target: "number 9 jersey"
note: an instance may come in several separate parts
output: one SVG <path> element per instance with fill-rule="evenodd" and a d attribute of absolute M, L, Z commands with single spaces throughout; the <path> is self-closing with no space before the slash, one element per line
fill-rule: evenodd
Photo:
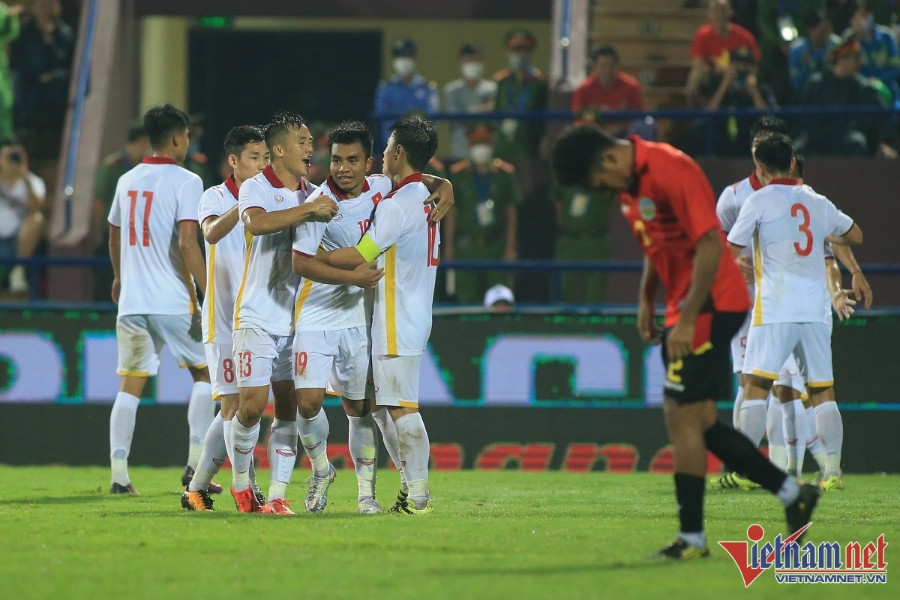
<path fill-rule="evenodd" d="M 825 263 L 825 236 L 843 236 L 853 225 L 853 220 L 837 208 L 831 201 L 794 179 L 773 179 L 769 185 L 750 195 L 745 202 L 735 223 L 728 235 L 728 241 L 737 246 L 746 247 L 752 243 L 756 295 L 751 324 L 824 322 L 826 314 L 830 322 L 830 299 L 826 286 Z"/>
<path fill-rule="evenodd" d="M 178 223 L 185 221 L 197 222 L 199 200 L 204 191 L 201 178 L 179 166 L 171 159 L 159 157 L 146 157 L 144 161 L 120 177 L 108 218 L 109 224 L 120 229 L 120 279 L 121 289 L 117 315 L 179 315 L 192 314 L 196 308 L 195 284 L 183 263 L 178 241 Z"/>

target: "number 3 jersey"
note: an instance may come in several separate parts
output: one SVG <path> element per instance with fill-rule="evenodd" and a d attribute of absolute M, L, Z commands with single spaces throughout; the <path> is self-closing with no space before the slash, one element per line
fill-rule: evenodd
<path fill-rule="evenodd" d="M 753 243 L 754 280 L 756 285 L 752 324 L 822 322 L 830 315 L 830 300 L 826 285 L 825 260 L 825 236 L 843 236 L 853 225 L 853 220 L 838 209 L 831 201 L 794 179 L 773 179 L 769 185 L 751 194 L 744 203 L 737 220 L 728 235 L 728 241 L 738 246 L 745 247 Z"/>
<path fill-rule="evenodd" d="M 367 176 L 359 197 L 348 199 L 330 177 L 306 201 L 312 201 L 320 194 L 330 197 L 338 203 L 338 213 L 328 222 L 309 221 L 298 226 L 295 232 L 293 252 L 309 257 L 315 256 L 319 247 L 326 251 L 355 246 L 367 230 L 376 205 L 392 191 L 391 179 L 382 175 Z M 298 289 L 295 310 L 295 331 L 323 331 L 366 326 L 363 302 L 364 290 L 356 286 L 324 284 L 303 278 Z"/>
<path fill-rule="evenodd" d="M 118 316 L 138 314 L 171 315 L 192 314 L 196 307 L 193 280 L 183 262 L 178 241 L 178 223 L 185 221 L 197 222 L 199 201 L 203 191 L 202 181 L 198 176 L 180 167 L 171 159 L 159 157 L 146 157 L 144 161 L 120 177 L 108 218 L 109 224 L 120 229 L 120 281 L 121 287 L 118 309 Z"/>

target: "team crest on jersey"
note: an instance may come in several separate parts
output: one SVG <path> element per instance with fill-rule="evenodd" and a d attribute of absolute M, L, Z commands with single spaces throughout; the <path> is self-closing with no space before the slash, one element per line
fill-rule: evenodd
<path fill-rule="evenodd" d="M 280 203 L 284 201 L 284 197 L 279 195 L 275 195 L 274 198 L 275 202 Z"/>
<path fill-rule="evenodd" d="M 652 221 L 656 215 L 656 207 L 654 201 L 647 197 L 642 197 L 639 201 L 638 206 L 641 217 L 644 221 Z"/>

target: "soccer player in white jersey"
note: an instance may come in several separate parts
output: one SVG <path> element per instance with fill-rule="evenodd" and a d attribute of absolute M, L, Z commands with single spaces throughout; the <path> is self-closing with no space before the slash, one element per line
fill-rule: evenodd
<path fill-rule="evenodd" d="M 372 365 L 377 405 L 386 407 L 398 431 L 400 460 L 409 490 L 407 499 L 397 503 L 390 511 L 402 514 L 423 514 L 432 510 L 428 481 L 429 444 L 427 432 L 418 409 L 419 381 L 419 364 L 430 334 L 432 317 L 432 306 L 440 240 L 438 223 L 429 218 L 431 206 L 422 203 L 430 195 L 422 180 L 422 171 L 437 149 L 438 140 L 434 125 L 419 117 L 408 117 L 395 122 L 383 156 L 383 172 L 394 180 L 396 189 L 378 204 L 367 232 L 356 246 L 318 254 L 328 264 L 342 268 L 358 268 L 377 258 L 379 268 L 385 268 L 384 278 L 377 284 L 372 325 Z"/>
<path fill-rule="evenodd" d="M 198 467 L 181 500 L 183 508 L 199 511 L 212 510 L 213 503 L 209 496 L 213 489 L 211 479 L 230 454 L 231 421 L 238 408 L 238 394 L 233 356 L 232 333 L 234 305 L 242 274 L 246 244 L 243 226 L 238 218 L 238 203 L 239 189 L 244 181 L 260 173 L 268 163 L 268 155 L 262 130 L 256 126 L 245 125 L 232 128 L 225 137 L 224 146 L 227 162 L 233 173 L 222 183 L 205 191 L 199 203 L 199 222 L 206 244 L 207 270 L 207 286 L 202 309 L 202 334 L 211 378 L 213 398 L 220 403 L 220 410 L 206 434 Z M 251 488 L 255 499 L 254 510 L 259 511 L 266 501 L 257 486 L 251 462 Z"/>
<path fill-rule="evenodd" d="M 293 513 L 284 497 L 295 464 L 297 447 L 296 404 L 293 391 L 291 350 L 294 300 L 298 281 L 291 267 L 292 228 L 309 219 L 329 220 L 337 210 L 337 205 L 326 196 L 309 203 L 304 202 L 313 187 L 305 180 L 313 150 L 313 139 L 302 117 L 289 113 L 278 113 L 265 128 L 265 139 L 271 162 L 262 173 L 244 182 L 239 193 L 239 213 L 250 238 L 234 310 L 234 343 L 240 408 L 232 422 L 233 456 L 233 475 L 231 491 L 240 512 L 251 512 L 254 501 L 249 479 L 249 471 L 259 434 L 260 419 L 267 403 L 270 383 L 275 397 L 275 417 L 269 437 L 270 482 L 269 500 L 261 512 L 289 515 Z"/>
<path fill-rule="evenodd" d="M 848 245 L 862 243 L 862 232 L 852 219 L 840 211 L 827 199 L 790 176 L 793 160 L 790 140 L 782 134 L 773 134 L 761 140 L 753 150 L 759 178 L 765 187 L 748 197 L 728 238 L 736 257 L 752 240 L 756 293 L 744 367 L 746 400 L 765 399 L 785 360 L 793 351 L 806 370 L 810 402 L 815 408 L 816 430 L 826 453 L 825 480 L 840 476 L 840 457 L 843 434 L 841 418 L 834 398 L 830 337 L 830 299 L 826 284 L 824 247 L 826 242 Z"/>
<path fill-rule="evenodd" d="M 118 367 L 121 383 L 110 417 L 111 493 L 136 493 L 131 483 L 127 468 L 139 400 L 148 377 L 157 373 L 161 348 L 167 344 L 179 366 L 188 368 L 194 381 L 188 409 L 189 435 L 189 455 L 185 476 L 197 466 L 202 446 L 201 441 L 214 417 L 210 380 L 201 343 L 196 288 L 206 289 L 206 277 L 203 258 L 197 239 L 197 206 L 203 191 L 200 178 L 179 166 L 185 157 L 189 143 L 187 114 L 167 103 L 148 110 L 143 119 L 154 153 L 119 179 L 108 219 L 110 226 L 109 249 L 114 272 L 112 298 L 118 305 L 117 323 Z"/>

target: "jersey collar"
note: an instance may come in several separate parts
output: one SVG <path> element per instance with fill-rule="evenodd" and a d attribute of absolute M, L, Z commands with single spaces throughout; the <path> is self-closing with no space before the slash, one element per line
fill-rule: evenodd
<path fill-rule="evenodd" d="M 287 188 L 278 177 L 270 165 L 267 165 L 263 171 L 263 174 L 271 185 L 276 188 Z M 300 181 L 300 187 L 298 191 L 306 191 L 307 187 L 307 183 L 305 179 L 301 178 Z"/>
<path fill-rule="evenodd" d="M 757 191 L 763 187 L 763 185 L 756 175 L 756 171 L 755 170 L 749 175 L 748 179 L 752 189 L 755 191 Z"/>
<path fill-rule="evenodd" d="M 410 183 L 422 182 L 423 172 L 415 172 L 404 179 L 399 183 L 389 195 L 388 197 L 390 197 L 397 193 L 401 188 Z"/>
<path fill-rule="evenodd" d="M 332 176 L 329 175 L 326 181 L 327 184 L 332 193 L 340 200 L 348 199 L 346 193 L 342 191 L 340 187 L 337 185 Z M 368 192 L 370 188 L 367 178 L 364 178 L 362 189 L 362 193 Z"/>
<path fill-rule="evenodd" d="M 235 199 L 239 199 L 239 189 L 236 183 L 234 175 L 232 174 L 225 180 L 224 185 L 234 197 Z"/>
<path fill-rule="evenodd" d="M 143 164 L 154 164 L 158 165 L 165 164 L 170 164 L 174 165 L 177 164 L 175 160 L 167 157 L 157 156 L 149 156 L 144 158 L 142 161 Z"/>
<path fill-rule="evenodd" d="M 796 185 L 800 185 L 801 183 L 800 179 L 790 178 L 775 178 L 770 181 L 770 185 L 792 185 L 790 186 Z"/>

